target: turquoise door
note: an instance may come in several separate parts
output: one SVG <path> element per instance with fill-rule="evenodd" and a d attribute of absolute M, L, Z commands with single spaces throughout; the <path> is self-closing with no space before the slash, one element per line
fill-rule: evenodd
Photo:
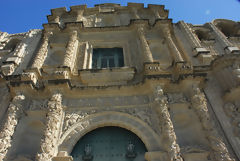
<path fill-rule="evenodd" d="M 76 145 L 75 146 L 71 154 L 71 155 L 74 159 L 74 161 L 145 161 L 144 156 L 146 149 L 142 141 L 133 133 L 129 131 L 122 128 L 114 127 L 102 127 L 104 128 L 99 128 L 90 132 L 80 139 Z"/>

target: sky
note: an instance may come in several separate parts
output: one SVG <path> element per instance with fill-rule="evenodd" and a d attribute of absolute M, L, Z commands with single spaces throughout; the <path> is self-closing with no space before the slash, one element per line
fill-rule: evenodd
<path fill-rule="evenodd" d="M 182 20 L 188 23 L 197 24 L 203 24 L 211 21 L 218 18 L 229 19 L 236 21 L 240 21 L 240 0 L 0 0 L 0 31 L 4 32 L 13 33 L 17 33 L 26 32 L 31 29 L 42 29 L 42 24 L 47 23 L 46 15 L 50 15 L 51 14 L 50 10 L 54 8 L 65 7 L 69 10 L 69 6 L 85 4 L 89 7 L 93 7 L 95 4 L 108 3 L 117 3 L 126 6 L 127 2 L 142 3 L 147 7 L 147 4 L 158 4 L 165 5 L 165 9 L 169 9 L 169 18 L 172 18 L 174 23 Z"/>

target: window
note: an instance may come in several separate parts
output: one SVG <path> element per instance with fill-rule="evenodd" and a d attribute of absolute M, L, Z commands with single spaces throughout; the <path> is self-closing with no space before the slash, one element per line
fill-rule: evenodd
<path fill-rule="evenodd" d="M 108 68 L 118 67 L 122 67 L 124 66 L 123 55 L 123 49 L 121 48 L 94 48 L 93 50 L 92 63 L 92 67 L 93 69 Z"/>

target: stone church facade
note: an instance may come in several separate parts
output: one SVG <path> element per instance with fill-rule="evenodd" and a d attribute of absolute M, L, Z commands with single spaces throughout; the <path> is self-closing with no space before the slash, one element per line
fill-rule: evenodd
<path fill-rule="evenodd" d="M 84 5 L 72 6 L 68 12 L 65 8 L 51 9 L 51 15 L 47 15 L 48 23 L 43 25 L 43 30 L 31 30 L 25 33 L 11 34 L 0 32 L 0 96 L 0 130 L 0 160 L 7 161 L 127 161 L 229 161 L 240 160 L 240 32 L 240 23 L 223 19 L 218 19 L 203 25 L 194 25 L 183 22 L 174 23 L 168 17 L 168 11 L 161 5 L 149 5 L 145 8 L 143 4 L 130 3 L 126 6 L 121 6 L 117 4 L 101 4 L 89 9 Z"/>

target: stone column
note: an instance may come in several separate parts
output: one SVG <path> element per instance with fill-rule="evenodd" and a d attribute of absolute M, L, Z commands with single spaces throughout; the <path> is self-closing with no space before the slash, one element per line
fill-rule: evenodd
<path fill-rule="evenodd" d="M 175 44 L 173 39 L 172 36 L 172 35 L 169 28 L 165 28 L 163 32 L 163 33 L 166 38 L 167 42 L 169 46 L 172 50 L 174 59 L 175 59 L 175 62 L 182 62 L 184 61 L 180 52 Z"/>
<path fill-rule="evenodd" d="M 36 157 L 36 160 L 39 161 L 52 161 L 52 157 L 57 153 L 58 140 L 60 131 L 62 118 L 63 116 L 62 99 L 62 95 L 58 93 L 57 94 L 53 94 L 52 98 L 49 100 L 48 105 L 48 110 L 46 123 L 46 127 L 43 138 L 41 141 L 40 150 Z"/>
<path fill-rule="evenodd" d="M 141 26 L 141 25 L 137 27 L 137 31 L 140 41 L 143 51 L 144 57 L 144 62 L 153 62 L 153 59 L 152 54 L 149 47 L 148 43 L 145 37 L 145 35 L 144 26 Z"/>
<path fill-rule="evenodd" d="M 193 90 L 193 94 L 191 98 L 191 100 L 192 106 L 199 118 L 202 124 L 202 126 L 206 133 L 206 136 L 210 144 L 210 146 L 212 150 L 212 156 L 214 159 L 212 160 L 223 161 L 234 161 L 230 156 L 226 146 L 222 140 L 220 136 L 214 126 L 213 122 L 211 121 L 210 120 L 210 116 L 208 111 L 207 102 L 204 93 L 201 92 L 199 88 L 195 86 L 192 90 Z"/>
<path fill-rule="evenodd" d="M 73 30 L 70 34 L 70 38 L 67 46 L 66 53 L 64 59 L 63 66 L 71 67 L 69 68 L 72 70 L 74 66 L 74 62 L 75 60 L 76 54 L 78 47 L 78 34 L 76 30 Z"/>
<path fill-rule="evenodd" d="M 164 140 L 165 142 L 166 140 L 167 149 L 165 150 L 167 150 L 170 161 L 181 161 L 183 160 L 180 155 L 180 150 L 179 146 L 176 142 L 176 134 L 175 134 L 173 125 L 171 120 L 170 115 L 168 111 L 168 104 L 167 97 L 164 95 L 163 90 L 161 87 L 162 86 L 157 86 L 155 90 L 155 98 L 154 96 L 155 107 L 158 117 L 159 115 L 160 122 L 160 126 Z"/>
<path fill-rule="evenodd" d="M 49 39 L 52 34 L 52 31 L 45 31 L 43 34 L 42 44 L 41 45 L 39 51 L 38 51 L 31 67 L 34 68 L 40 69 L 41 68 L 43 64 L 45 59 L 47 56 L 48 51 Z"/>
<path fill-rule="evenodd" d="M 8 151 L 11 146 L 12 137 L 14 133 L 15 129 L 17 125 L 22 112 L 23 101 L 25 100 L 25 96 L 21 94 L 19 94 L 15 96 L 10 104 L 7 112 L 7 116 L 5 122 L 3 126 L 3 128 L 0 133 L 0 160 L 3 160 L 5 157 Z"/>
<path fill-rule="evenodd" d="M 235 51 L 240 51 L 240 49 L 232 44 L 233 43 L 229 42 L 225 35 L 212 23 L 207 23 L 207 24 L 212 30 L 215 34 L 218 41 L 220 42 L 224 49 L 226 49 L 231 53 Z"/>

